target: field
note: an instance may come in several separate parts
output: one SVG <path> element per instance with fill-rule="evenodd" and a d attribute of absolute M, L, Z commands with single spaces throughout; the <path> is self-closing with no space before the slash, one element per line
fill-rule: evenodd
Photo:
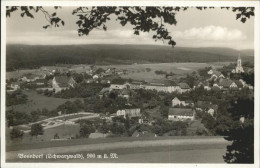
<path fill-rule="evenodd" d="M 41 161 L 54 162 L 103 162 L 119 162 L 146 163 L 153 162 L 160 163 L 164 162 L 169 163 L 169 162 L 182 163 L 223 163 L 222 156 L 225 152 L 225 148 L 230 143 L 226 141 L 221 137 L 188 137 L 162 137 L 141 139 L 133 138 L 107 138 L 94 140 L 88 139 L 72 140 L 68 141 L 52 142 L 48 144 L 44 143 L 35 147 L 34 143 L 24 149 L 22 144 L 15 150 L 8 149 L 7 156 L 10 160 L 15 161 L 17 156 L 18 149 L 19 149 L 28 154 L 38 152 L 36 153 L 75 154 L 83 154 L 86 158 L 82 160 L 43 160 Z M 86 157 L 88 153 L 101 154 L 118 153 L 118 159 L 87 159 Z M 29 159 L 23 161 L 38 161 Z M 51 145 L 56 142 L 56 146 Z M 78 141 L 78 144 L 74 143 Z"/>
<path fill-rule="evenodd" d="M 46 129 L 44 131 L 44 135 L 40 135 L 37 137 L 32 137 L 29 133 L 25 133 L 22 139 L 10 140 L 10 136 L 9 135 L 10 129 L 6 129 L 6 144 L 8 145 L 12 145 L 19 144 L 19 145 L 23 144 L 27 144 L 41 142 L 41 143 L 52 140 L 53 139 L 55 134 L 58 133 L 59 138 L 64 139 L 62 138 L 66 138 L 75 137 L 79 132 L 79 124 L 72 124 L 70 125 L 63 125 L 52 128 Z"/>
<path fill-rule="evenodd" d="M 23 93 L 27 95 L 28 97 L 28 102 L 25 104 L 21 104 L 13 106 L 8 107 L 7 109 L 12 109 L 15 111 L 20 111 L 30 113 L 30 112 L 38 109 L 43 110 L 41 109 L 45 108 L 48 110 L 52 110 L 56 109 L 59 105 L 63 104 L 67 101 L 73 101 L 77 99 L 66 99 L 50 97 L 45 96 L 41 94 L 37 94 L 36 91 L 30 90 L 23 90 Z"/>
<path fill-rule="evenodd" d="M 144 80 L 148 82 L 164 80 L 165 79 L 165 75 L 156 75 L 154 71 L 158 70 L 165 71 L 169 73 L 171 72 L 175 74 L 175 78 L 183 77 L 187 74 L 202 68 L 213 65 L 217 68 L 221 67 L 225 65 L 227 65 L 231 62 L 224 62 L 216 63 L 218 62 L 206 63 L 198 63 L 192 62 L 194 63 L 165 63 L 143 64 L 121 65 L 106 65 L 108 66 L 103 65 L 99 65 L 96 67 L 106 69 L 111 68 L 115 68 L 122 71 L 126 71 L 128 73 L 120 75 L 122 77 L 127 79 L 131 78 L 135 80 Z M 25 74 L 29 73 L 36 74 L 40 74 L 47 73 L 47 71 L 41 71 L 37 69 L 33 69 L 31 70 L 21 70 L 17 71 L 7 72 L 6 78 L 8 79 L 13 78 L 17 78 L 21 77 Z M 80 65 L 69 65 L 67 66 L 67 70 L 69 69 L 75 72 L 80 73 L 85 72 L 90 69 L 90 65 L 78 64 Z M 60 69 L 58 68 L 66 69 L 66 67 L 62 66 L 63 67 L 55 66 L 46 66 L 45 68 L 49 70 L 53 70 L 57 68 Z M 147 71 L 147 68 L 151 69 L 149 70 L 151 71 Z"/>
<path fill-rule="evenodd" d="M 127 79 L 132 78 L 130 79 L 140 80 L 144 80 L 148 82 L 166 80 L 165 75 L 159 75 L 155 74 L 155 71 L 160 70 L 169 73 L 171 72 L 175 74 L 174 78 L 179 78 L 185 76 L 185 75 L 197 70 L 208 66 L 213 65 L 217 68 L 230 63 L 228 62 L 223 62 L 219 64 L 215 63 L 167 63 L 147 64 L 141 64 L 123 65 L 119 65 L 113 66 L 115 65 L 107 66 L 97 66 L 105 69 L 115 67 L 123 71 L 125 71 L 128 73 L 120 75 L 122 77 Z M 150 69 L 150 71 L 148 70 L 146 69 Z"/>

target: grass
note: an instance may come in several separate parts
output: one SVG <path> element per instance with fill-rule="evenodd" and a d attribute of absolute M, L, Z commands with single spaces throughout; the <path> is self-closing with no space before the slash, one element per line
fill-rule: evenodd
<path fill-rule="evenodd" d="M 135 80 L 145 80 L 148 82 L 166 80 L 165 75 L 156 75 L 154 71 L 159 70 L 165 71 L 169 73 L 171 72 L 175 74 L 175 78 L 179 78 L 185 76 L 185 75 L 202 68 L 206 67 L 210 65 L 214 65 L 216 67 L 221 67 L 228 64 L 230 64 L 226 62 L 223 62 L 219 64 L 217 63 L 165 63 L 147 64 L 143 64 L 123 65 L 119 65 L 113 66 L 115 65 L 103 66 L 96 66 L 105 69 L 115 67 L 118 69 L 127 71 L 127 74 L 122 74 L 121 77 L 126 78 L 126 79 L 131 78 Z M 152 71 L 147 72 L 146 68 L 150 68 L 151 70 Z"/>
<path fill-rule="evenodd" d="M 52 128 L 46 129 L 44 131 L 44 135 L 40 135 L 36 138 L 37 137 L 30 137 L 32 136 L 28 134 L 30 133 L 25 133 L 22 139 L 13 140 L 11 141 L 9 137 L 10 137 L 9 135 L 10 129 L 7 129 L 6 139 L 6 143 L 8 147 L 10 145 L 13 146 L 23 146 L 23 144 L 32 144 L 34 143 L 39 145 L 39 143 L 52 143 L 51 139 L 53 139 L 55 134 L 58 133 L 59 137 L 59 138 L 63 139 L 64 138 L 75 137 L 79 132 L 79 128 L 80 128 L 79 124 L 74 124 L 76 125 L 63 125 Z"/>
<path fill-rule="evenodd" d="M 67 146 L 81 145 L 88 144 L 97 144 L 106 143 L 121 142 L 125 142 L 125 141 L 129 142 L 136 141 L 156 140 L 175 139 L 188 139 L 207 138 L 217 138 L 215 137 L 223 138 L 220 136 L 163 136 L 161 137 L 138 137 L 140 138 L 132 137 L 114 137 L 108 138 L 88 139 L 89 138 L 74 139 L 63 141 L 41 141 L 41 138 L 37 141 L 29 142 L 31 141 L 23 141 L 23 143 L 19 143 L 7 144 L 6 149 L 8 151 L 24 150 L 29 149 L 35 149 L 52 147 Z M 54 129 L 53 130 L 49 129 L 52 131 L 48 132 L 51 136 L 49 136 L 51 140 L 52 139 L 54 135 L 58 131 Z M 59 128 L 63 131 L 62 129 L 68 129 L 66 128 L 61 128 L 63 127 Z M 78 130 L 75 132 L 78 133 Z M 63 135 L 61 134 L 59 133 L 59 135 Z"/>
<path fill-rule="evenodd" d="M 197 129 L 206 130 L 207 133 L 207 130 L 203 124 L 202 125 L 201 121 L 197 120 L 193 120 L 195 121 L 192 121 L 190 125 L 187 129 L 187 135 L 196 135 L 196 133 Z"/>
<path fill-rule="evenodd" d="M 45 108 L 48 110 L 52 110 L 56 109 L 59 105 L 63 104 L 67 101 L 73 101 L 76 99 L 66 99 L 50 97 L 45 96 L 41 94 L 37 94 L 35 91 L 31 90 L 25 90 L 22 92 L 28 96 L 28 102 L 25 104 L 21 104 L 13 106 L 8 107 L 8 109 L 12 109 L 15 111 L 20 111 L 24 112 L 29 113 L 32 111 L 39 109 L 41 110 L 41 109 Z"/>

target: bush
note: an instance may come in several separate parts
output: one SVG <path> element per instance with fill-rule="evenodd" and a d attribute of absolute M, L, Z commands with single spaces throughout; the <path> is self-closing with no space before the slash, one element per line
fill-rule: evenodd
<path fill-rule="evenodd" d="M 31 136 L 34 136 L 43 135 L 44 132 L 43 129 L 42 125 L 38 123 L 34 124 L 32 124 L 31 129 Z"/>
<path fill-rule="evenodd" d="M 24 132 L 16 128 L 13 128 L 10 133 L 10 138 L 13 139 L 18 138 L 22 138 L 24 133 L 22 133 Z"/>

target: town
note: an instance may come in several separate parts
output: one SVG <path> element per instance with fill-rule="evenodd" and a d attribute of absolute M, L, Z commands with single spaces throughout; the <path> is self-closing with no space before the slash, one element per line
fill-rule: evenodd
<path fill-rule="evenodd" d="M 159 75 L 164 76 L 163 80 L 149 81 L 123 78 L 122 75 L 132 72 L 125 70 L 118 69 L 115 65 L 113 68 L 105 68 L 94 66 L 77 65 L 77 68 L 82 72 L 78 72 L 65 66 L 57 68 L 49 67 L 42 67 L 34 73 L 28 73 L 16 78 L 11 78 L 7 80 L 6 85 L 7 124 L 11 141 L 8 143 L 24 143 L 32 141 L 52 141 L 82 138 L 129 137 L 134 137 L 138 138 L 147 137 L 170 136 L 193 136 L 224 135 L 230 124 L 230 117 L 229 112 L 231 107 L 228 102 L 239 103 L 240 99 L 246 99 L 253 100 L 254 94 L 254 72 L 253 65 L 247 62 L 242 64 L 242 59 L 238 55 L 237 62 L 218 68 L 212 65 L 198 70 L 179 78 L 173 74 L 162 70 L 153 72 Z M 61 100 L 55 108 L 51 109 L 45 108 L 49 104 L 43 104 L 42 110 L 38 107 L 30 111 L 20 111 L 14 107 L 22 105 L 28 109 L 34 106 L 35 102 L 31 103 L 30 94 L 41 99 L 49 99 L 51 104 L 57 100 Z M 244 117 L 240 117 L 240 121 L 244 122 Z M 145 71 L 152 71 L 149 67 Z"/>

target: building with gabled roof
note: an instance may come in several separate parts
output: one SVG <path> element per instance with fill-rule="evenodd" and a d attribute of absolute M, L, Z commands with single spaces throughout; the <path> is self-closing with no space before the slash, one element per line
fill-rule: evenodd
<path fill-rule="evenodd" d="M 186 105 L 185 101 L 181 101 L 179 98 L 175 97 L 176 98 L 172 99 L 172 107 L 181 106 L 186 106 Z"/>
<path fill-rule="evenodd" d="M 68 89 L 70 87 L 74 87 L 76 83 L 74 79 L 71 77 L 69 77 L 64 75 L 62 76 L 55 76 L 52 81 L 52 86 L 55 91 L 55 93 L 60 92 L 62 90 Z"/>
<path fill-rule="evenodd" d="M 210 79 L 210 80 L 214 80 L 214 81 L 218 79 L 222 78 L 222 79 L 226 77 L 219 71 L 214 71 L 211 76 Z"/>
<path fill-rule="evenodd" d="M 169 108 L 168 119 L 168 120 L 179 121 L 190 120 L 194 120 L 195 116 L 195 111 L 193 109 L 189 108 Z"/>
<path fill-rule="evenodd" d="M 141 112 L 140 108 L 133 108 L 131 109 L 126 109 L 118 110 L 116 113 L 117 116 L 123 116 L 125 119 L 127 116 L 131 119 L 133 117 L 141 117 L 141 115 L 140 110 Z"/>
<path fill-rule="evenodd" d="M 190 86 L 186 83 L 182 82 L 183 83 L 179 83 L 178 85 L 180 89 L 180 93 L 184 93 L 190 91 L 191 90 Z"/>
<path fill-rule="evenodd" d="M 218 85 L 219 85 L 220 88 L 226 90 L 224 89 L 237 88 L 238 87 L 236 83 L 230 79 L 223 79 L 221 80 L 220 80 Z"/>

